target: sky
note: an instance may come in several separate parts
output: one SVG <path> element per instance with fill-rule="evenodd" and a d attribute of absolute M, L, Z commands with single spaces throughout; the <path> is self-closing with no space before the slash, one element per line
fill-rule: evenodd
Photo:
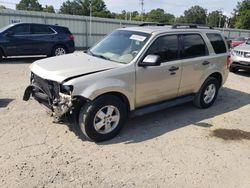
<path fill-rule="evenodd" d="M 184 11 L 194 5 L 199 5 L 207 9 L 209 13 L 210 12 L 216 10 L 222 10 L 225 15 L 230 16 L 233 10 L 236 6 L 238 1 L 241 1 L 239 0 L 144 0 L 145 5 L 144 6 L 144 10 L 147 12 L 151 10 L 151 9 L 160 8 L 164 9 L 167 12 L 173 14 L 177 16 L 183 15 Z M 139 3 L 139 0 L 104 0 L 107 6 L 107 7 L 110 11 L 119 13 L 123 10 L 130 11 L 137 11 L 141 12 L 141 7 Z M 52 5 L 56 8 L 54 9 L 59 9 L 61 5 L 65 0 L 38 0 L 40 4 L 45 5 Z M 15 4 L 19 2 L 21 0 L 0 0 L 0 4 L 1 4 L 9 8 L 15 8 Z"/>

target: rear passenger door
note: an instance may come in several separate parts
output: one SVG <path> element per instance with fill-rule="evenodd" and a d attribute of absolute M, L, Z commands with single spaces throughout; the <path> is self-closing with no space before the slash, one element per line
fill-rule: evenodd
<path fill-rule="evenodd" d="M 195 90 L 200 83 L 200 81 L 206 70 L 210 68 L 211 64 L 212 63 L 208 61 L 209 55 L 208 48 L 202 36 L 198 33 L 192 33 L 188 34 L 185 34 L 181 35 L 181 40 L 182 48 L 181 52 L 182 66 L 182 75 L 179 92 L 179 96 L 194 93 Z"/>
<path fill-rule="evenodd" d="M 34 45 L 32 50 L 34 54 L 40 54 L 49 55 L 52 47 L 54 43 L 56 32 L 48 26 L 47 25 L 31 24 L 31 34 L 30 38 L 32 41 L 32 42 Z"/>

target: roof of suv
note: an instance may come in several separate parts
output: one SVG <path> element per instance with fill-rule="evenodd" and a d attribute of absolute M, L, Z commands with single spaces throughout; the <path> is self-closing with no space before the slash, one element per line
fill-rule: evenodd
<path fill-rule="evenodd" d="M 24 24 L 29 24 L 42 25 L 53 27 L 68 28 L 64 26 L 63 26 L 48 24 L 36 23 L 22 22 L 20 23 L 11 24 L 11 26 L 19 25 Z"/>
<path fill-rule="evenodd" d="M 168 32 L 198 32 L 196 31 L 207 33 L 216 32 L 220 33 L 220 31 L 206 28 L 203 29 L 199 28 L 174 28 L 171 26 L 147 26 L 143 27 L 133 27 L 123 28 L 120 30 L 124 30 L 133 31 L 142 32 L 152 34 L 154 33 L 157 34 Z"/>

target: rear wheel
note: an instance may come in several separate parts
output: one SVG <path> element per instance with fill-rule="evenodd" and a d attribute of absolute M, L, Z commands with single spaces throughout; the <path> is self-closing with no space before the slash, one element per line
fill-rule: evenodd
<path fill-rule="evenodd" d="M 60 45 L 59 45 L 55 47 L 54 47 L 51 54 L 53 56 L 59 56 L 67 54 L 67 50 L 64 46 Z"/>
<path fill-rule="evenodd" d="M 212 77 L 209 77 L 204 83 L 201 88 L 199 92 L 196 95 L 194 99 L 194 105 L 200 108 L 208 108 L 213 105 L 217 97 L 219 88 L 220 87 L 219 82 L 216 78 Z"/>
<path fill-rule="evenodd" d="M 230 66 L 229 71 L 233 73 L 239 72 L 238 71 L 239 69 L 235 67 Z"/>
<path fill-rule="evenodd" d="M 111 139 L 117 135 L 118 135 L 122 128 L 126 120 L 127 116 L 127 112 L 125 104 L 118 98 L 114 96 L 110 95 L 106 95 L 98 98 L 95 100 L 84 105 L 81 109 L 79 115 L 79 123 L 80 129 L 83 134 L 86 138 L 97 142 Z"/>

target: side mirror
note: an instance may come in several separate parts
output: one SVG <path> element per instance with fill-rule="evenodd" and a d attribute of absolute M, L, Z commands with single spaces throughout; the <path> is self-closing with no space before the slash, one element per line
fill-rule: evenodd
<path fill-rule="evenodd" d="M 6 37 L 10 37 L 10 36 L 14 35 L 14 32 L 10 31 L 7 31 L 5 34 Z"/>
<path fill-rule="evenodd" d="M 146 66 L 159 66 L 161 63 L 161 57 L 158 55 L 147 55 L 142 62 L 139 63 L 139 66 L 145 67 Z"/>

